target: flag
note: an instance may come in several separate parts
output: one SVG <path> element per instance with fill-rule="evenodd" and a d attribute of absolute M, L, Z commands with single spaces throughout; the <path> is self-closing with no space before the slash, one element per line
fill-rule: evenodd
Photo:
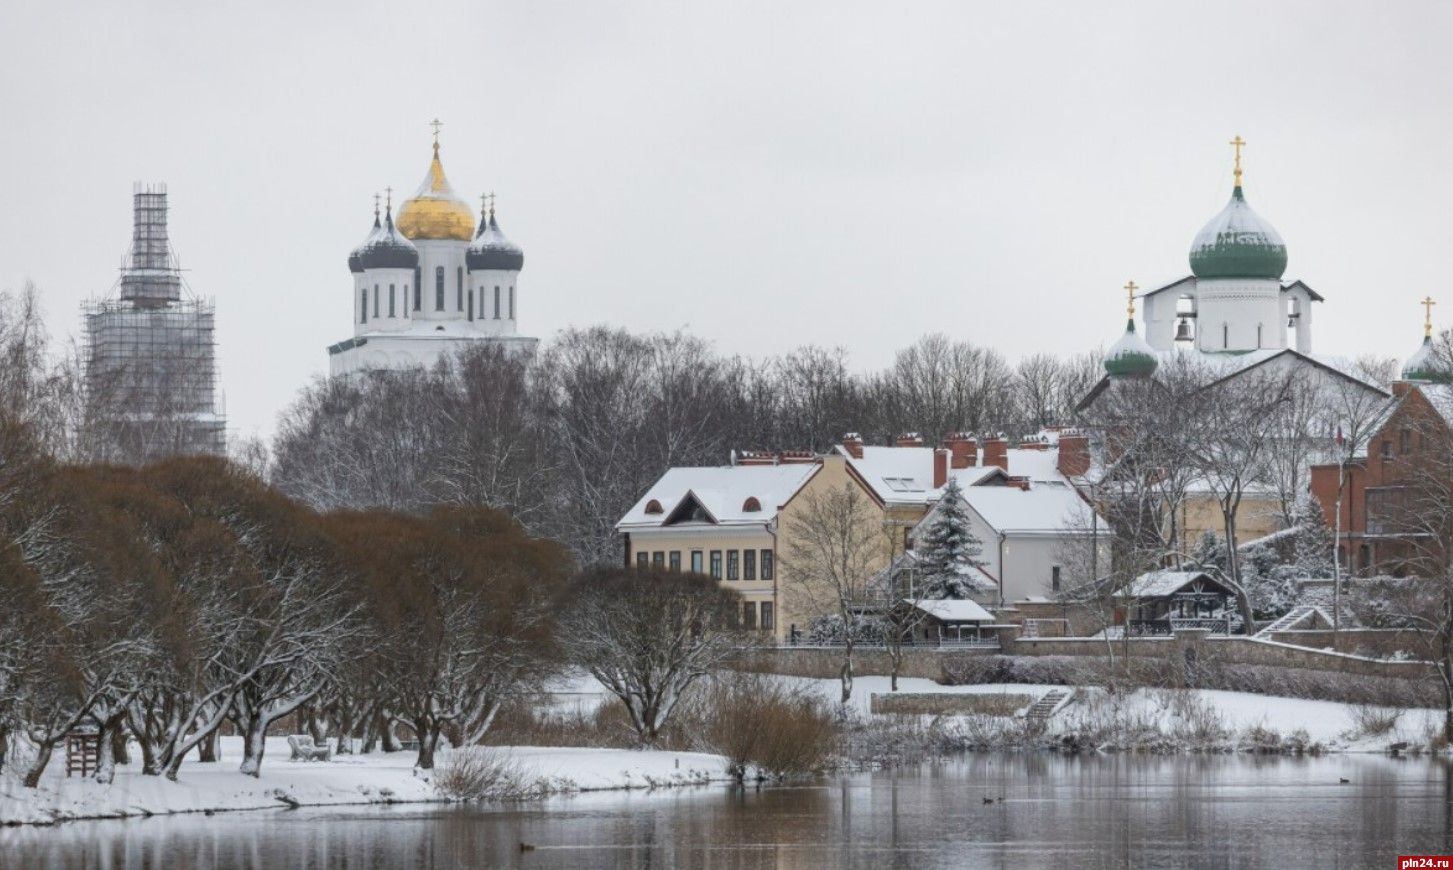
<path fill-rule="evenodd" d="M 1342 446 L 1346 443 L 1343 435 L 1342 428 L 1339 424 L 1336 428 L 1334 439 L 1338 447 Z"/>

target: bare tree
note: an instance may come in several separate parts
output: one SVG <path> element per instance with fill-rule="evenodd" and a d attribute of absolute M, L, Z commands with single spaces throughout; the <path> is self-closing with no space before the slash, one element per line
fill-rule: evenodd
<path fill-rule="evenodd" d="M 810 613 L 842 621 L 843 649 L 840 671 L 843 704 L 850 700 L 853 687 L 855 647 L 863 625 L 871 618 L 869 584 L 885 562 L 882 515 L 858 486 L 848 480 L 842 487 L 822 491 L 810 490 L 802 495 L 803 507 L 800 513 L 794 513 L 787 521 L 786 549 L 782 552 L 781 579 L 787 593 L 805 603 Z"/>
<path fill-rule="evenodd" d="M 623 703 L 642 746 L 654 746 L 679 701 L 697 681 L 739 654 L 749 641 L 738 626 L 739 596 L 707 576 L 600 567 L 582 573 L 571 585 L 560 629 L 572 661 L 587 671 Z"/>

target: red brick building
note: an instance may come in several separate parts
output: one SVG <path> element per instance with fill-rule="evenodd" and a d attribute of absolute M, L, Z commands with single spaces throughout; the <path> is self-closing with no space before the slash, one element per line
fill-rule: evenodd
<path fill-rule="evenodd" d="M 1433 544 L 1440 536 L 1430 535 L 1426 521 L 1431 509 L 1420 508 L 1432 469 L 1449 465 L 1447 451 L 1453 432 L 1453 386 L 1400 381 L 1393 384 L 1393 396 L 1354 445 L 1345 464 L 1314 465 L 1311 470 L 1311 491 L 1321 506 L 1329 528 L 1337 531 L 1341 563 L 1346 572 L 1403 574 L 1419 572 L 1420 563 L 1437 557 Z M 1343 484 L 1340 525 L 1336 513 L 1339 473 Z"/>

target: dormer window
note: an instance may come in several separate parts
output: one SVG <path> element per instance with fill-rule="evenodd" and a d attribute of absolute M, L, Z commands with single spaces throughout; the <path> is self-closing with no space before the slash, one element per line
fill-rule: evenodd
<path fill-rule="evenodd" d="M 755 497 L 748 497 L 745 501 L 742 508 L 743 512 L 760 512 L 762 508 L 759 500 Z"/>
<path fill-rule="evenodd" d="M 649 515 L 658 515 L 664 512 L 662 505 L 658 500 L 652 499 L 647 504 L 645 508 L 645 513 Z"/>

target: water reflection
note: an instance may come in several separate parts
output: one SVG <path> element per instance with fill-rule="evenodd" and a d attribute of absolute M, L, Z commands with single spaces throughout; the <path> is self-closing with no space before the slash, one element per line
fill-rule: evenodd
<path fill-rule="evenodd" d="M 99 870 L 250 868 L 704 868 L 985 868 L 1268 867 L 1351 868 L 1393 866 L 1393 855 L 1453 853 L 1453 777 L 1446 762 L 1351 756 L 1311 759 L 1212 756 L 1067 758 L 1042 754 L 982 755 L 902 770 L 842 777 L 804 785 L 744 790 L 716 787 L 651 794 L 594 794 L 505 808 L 395 807 L 159 817 L 144 820 L 76 823 L 49 829 L 0 828 L 0 867 Z"/>

